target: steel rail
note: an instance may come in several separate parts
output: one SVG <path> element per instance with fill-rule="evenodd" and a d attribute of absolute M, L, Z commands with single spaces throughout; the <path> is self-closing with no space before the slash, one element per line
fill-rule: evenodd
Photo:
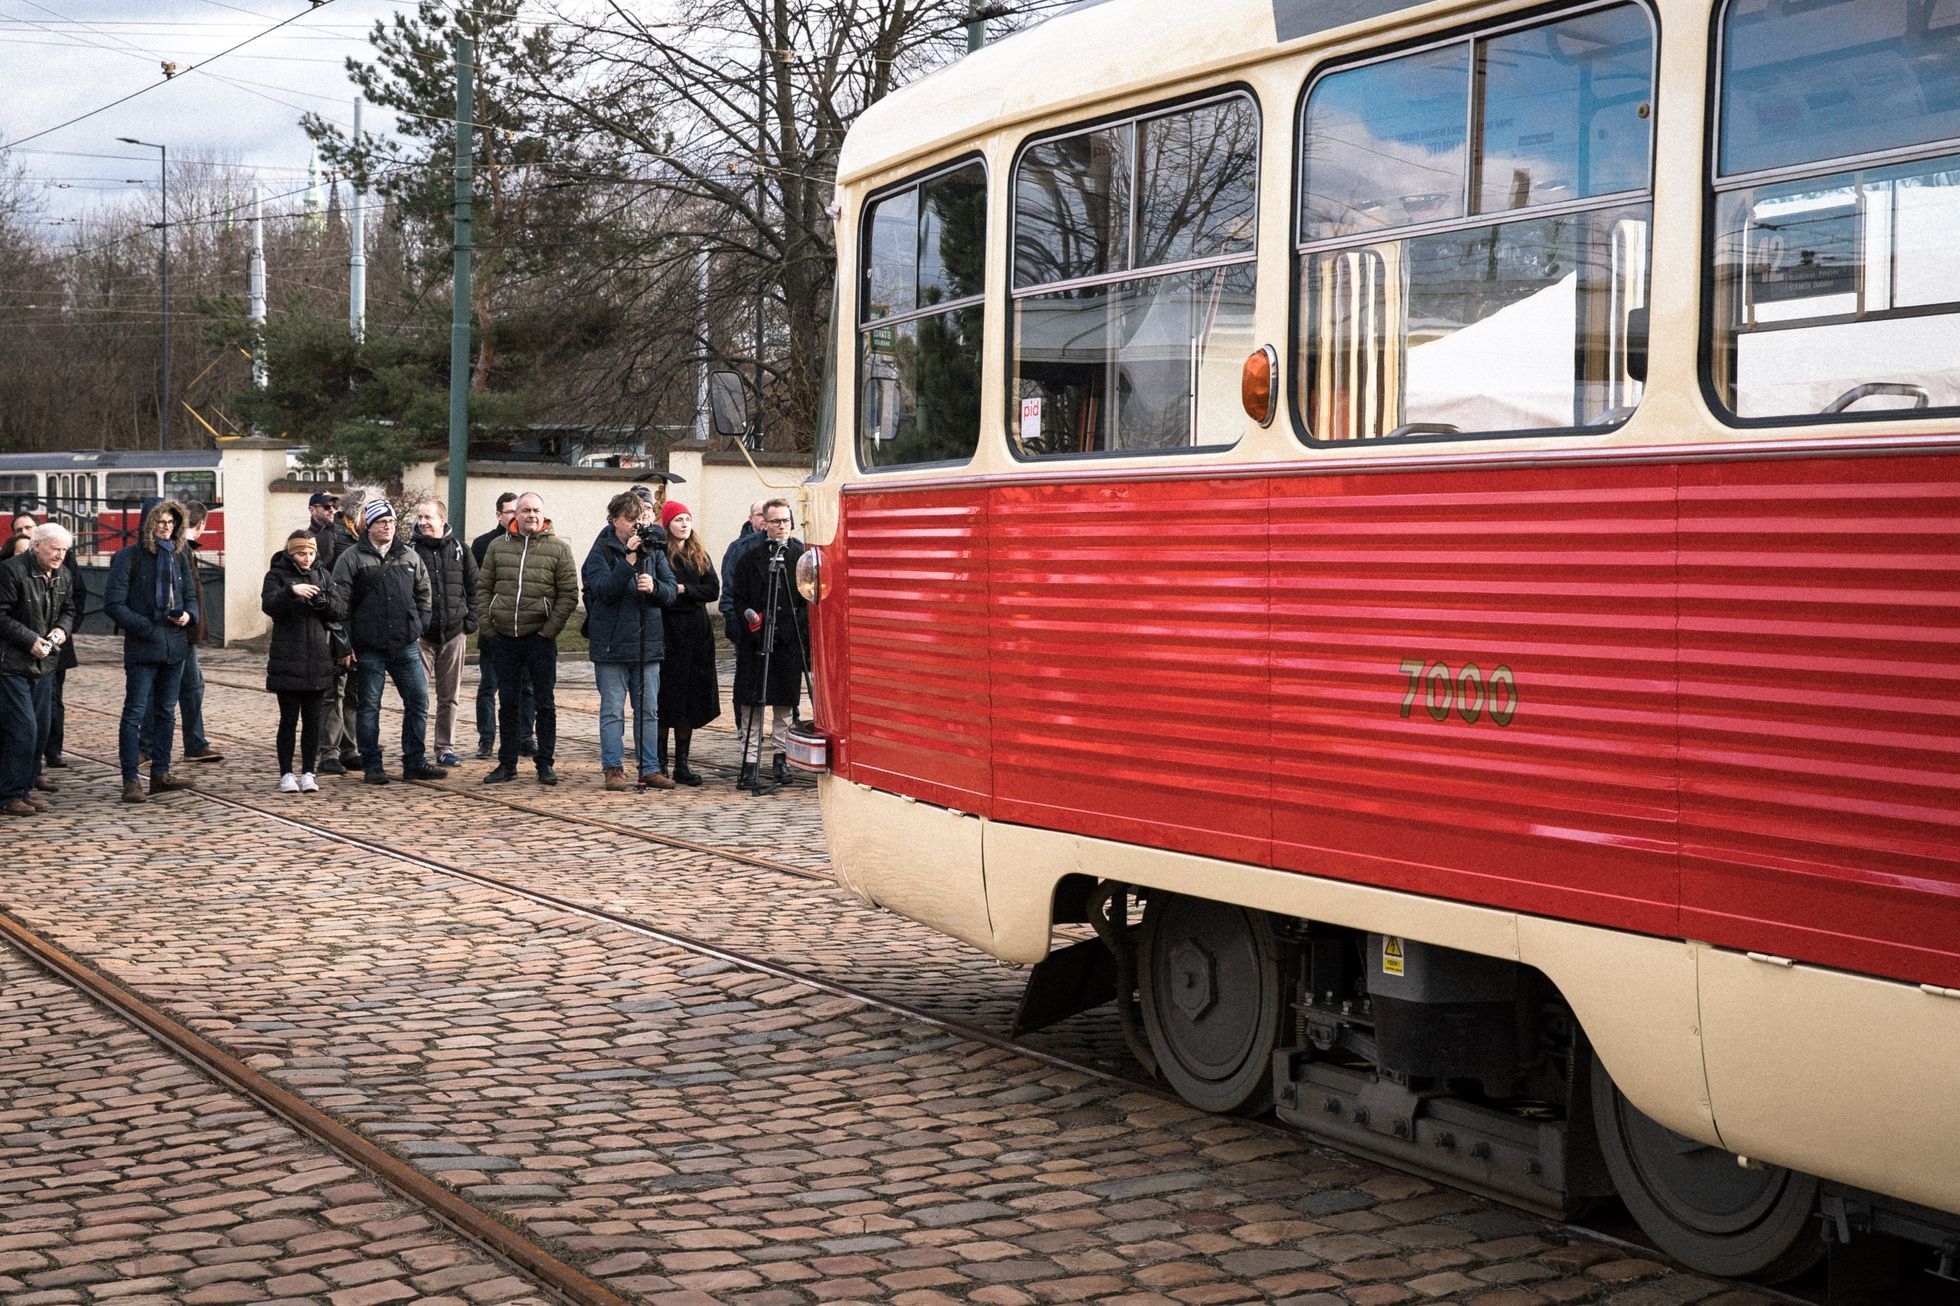
<path fill-rule="evenodd" d="M 626 1300 L 524 1235 L 250 1067 L 214 1043 L 180 1023 L 120 983 L 31 929 L 6 906 L 0 906 L 0 935 L 48 973 L 82 991 L 90 999 L 135 1026 L 199 1070 L 354 1165 L 401 1198 L 423 1208 L 454 1233 L 561 1300 L 579 1306 L 625 1306 Z"/>

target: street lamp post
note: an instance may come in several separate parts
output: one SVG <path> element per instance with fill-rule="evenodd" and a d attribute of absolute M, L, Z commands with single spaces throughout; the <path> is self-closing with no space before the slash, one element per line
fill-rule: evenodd
<path fill-rule="evenodd" d="M 158 227 L 161 245 L 162 284 L 161 289 L 163 343 L 162 348 L 162 391 L 160 397 L 160 452 L 169 450 L 170 410 L 172 405 L 170 375 L 169 256 L 167 168 L 167 148 L 163 145 L 126 137 L 117 138 L 120 142 L 159 150 L 162 197 L 162 214 Z"/>

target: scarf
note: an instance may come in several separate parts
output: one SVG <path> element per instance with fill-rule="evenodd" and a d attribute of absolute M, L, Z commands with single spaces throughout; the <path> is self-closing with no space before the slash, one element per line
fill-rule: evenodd
<path fill-rule="evenodd" d="M 156 614 L 160 617 L 176 612 L 181 606 L 177 593 L 175 567 L 176 541 L 169 539 L 158 539 L 156 543 L 158 563 L 155 576 L 153 598 Z"/>

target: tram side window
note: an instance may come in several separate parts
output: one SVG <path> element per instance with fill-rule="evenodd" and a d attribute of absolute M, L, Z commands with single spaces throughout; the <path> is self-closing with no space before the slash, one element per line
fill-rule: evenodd
<path fill-rule="evenodd" d="M 165 471 L 164 476 L 164 497 L 184 502 L 195 500 L 209 507 L 217 506 L 217 474 L 212 471 Z"/>
<path fill-rule="evenodd" d="M 110 506 L 135 510 L 144 500 L 157 494 L 157 478 L 154 472 L 110 472 L 105 475 L 104 496 Z"/>
<path fill-rule="evenodd" d="M 1031 457 L 1214 447 L 1233 444 L 1245 421 L 1238 388 L 1241 361 L 1252 346 L 1259 114 L 1250 96 L 1236 95 L 1035 143 L 1022 152 L 1014 178 L 1013 393 L 1009 430 L 1017 453 Z"/>
<path fill-rule="evenodd" d="M 859 320 L 859 450 L 866 468 L 970 460 L 978 445 L 987 176 L 982 165 L 975 161 L 880 197 L 868 207 L 864 227 L 864 263 Z"/>
<path fill-rule="evenodd" d="M 0 510 L 10 515 L 29 507 L 38 506 L 37 479 L 33 474 L 0 474 Z"/>
<path fill-rule="evenodd" d="M 1638 402 L 1648 277 L 1653 38 L 1649 14 L 1637 4 L 1622 4 L 1476 36 L 1328 73 L 1312 84 L 1302 110 L 1296 401 L 1309 439 L 1328 441 L 1605 427 L 1623 422 Z"/>
<path fill-rule="evenodd" d="M 1709 382 L 1720 401 L 1738 418 L 1854 420 L 1960 406 L 1960 249 L 1952 234 L 1960 228 L 1960 0 L 1847 0 L 1798 7 L 1775 0 L 1732 0 L 1723 13 L 1715 244 L 1715 338 Z"/>

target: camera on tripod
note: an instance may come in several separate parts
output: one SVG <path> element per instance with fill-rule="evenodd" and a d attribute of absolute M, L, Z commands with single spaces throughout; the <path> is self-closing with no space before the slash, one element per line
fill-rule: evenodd
<path fill-rule="evenodd" d="M 635 531 L 640 547 L 640 551 L 645 552 L 663 545 L 666 534 L 663 528 L 655 523 L 642 523 L 635 526 Z"/>

